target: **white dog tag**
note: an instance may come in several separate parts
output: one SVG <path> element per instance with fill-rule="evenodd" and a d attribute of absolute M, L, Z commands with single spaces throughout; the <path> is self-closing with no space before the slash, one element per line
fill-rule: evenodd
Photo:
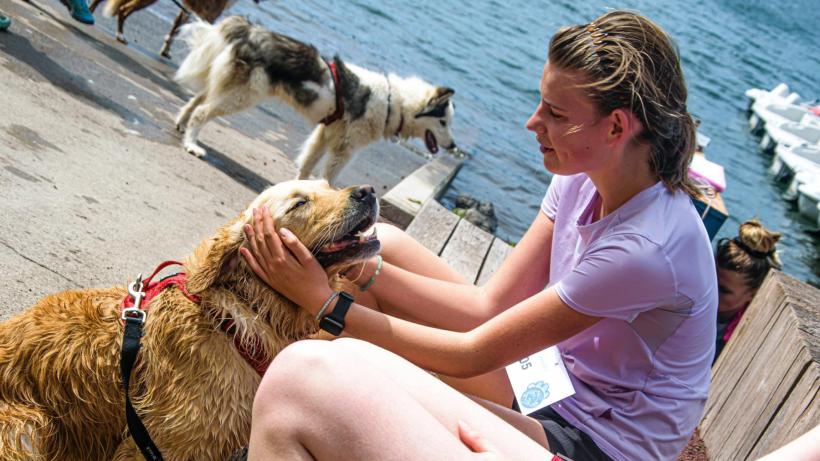
<path fill-rule="evenodd" d="M 527 357 L 507 366 L 506 370 L 521 412 L 526 415 L 574 394 L 575 392 L 557 346 L 553 346 Z"/>

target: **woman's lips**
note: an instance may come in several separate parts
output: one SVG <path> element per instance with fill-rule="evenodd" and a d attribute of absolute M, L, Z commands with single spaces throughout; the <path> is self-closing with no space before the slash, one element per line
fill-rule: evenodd
<path fill-rule="evenodd" d="M 546 147 L 547 146 L 540 145 L 540 150 L 542 153 L 543 154 L 550 153 L 554 152 L 554 149 Z"/>

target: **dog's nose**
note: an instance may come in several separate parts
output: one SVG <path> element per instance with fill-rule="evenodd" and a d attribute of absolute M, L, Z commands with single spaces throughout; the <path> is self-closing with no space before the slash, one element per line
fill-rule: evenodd
<path fill-rule="evenodd" d="M 454 142 L 453 142 L 445 149 L 452 150 L 457 148 L 457 146 L 455 142 Z"/>
<path fill-rule="evenodd" d="M 375 190 L 373 186 L 369 185 L 363 185 L 354 189 L 351 193 L 351 198 L 358 201 L 362 201 L 369 195 L 375 194 Z"/>

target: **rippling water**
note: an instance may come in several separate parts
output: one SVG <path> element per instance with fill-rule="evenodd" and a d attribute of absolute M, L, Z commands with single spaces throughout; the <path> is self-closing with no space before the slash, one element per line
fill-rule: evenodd
<path fill-rule="evenodd" d="M 242 1 L 233 11 L 249 15 L 274 30 L 315 44 L 324 55 L 337 53 L 350 62 L 381 71 L 412 74 L 456 89 L 457 111 L 454 130 L 459 145 L 472 154 L 443 199 L 447 204 L 461 191 L 495 203 L 499 221 L 498 236 L 513 241 L 518 240 L 534 216 L 549 180 L 533 137 L 523 126 L 539 99 L 538 82 L 550 35 L 561 25 L 587 22 L 613 6 L 640 11 L 660 24 L 675 38 L 681 53 L 690 92 L 689 110 L 703 121 L 700 131 L 713 138 L 706 155 L 726 168 L 728 188 L 723 197 L 731 215 L 717 237 L 733 235 L 742 221 L 755 216 L 784 234 L 779 249 L 788 274 L 820 286 L 820 247 L 806 230 L 816 228 L 779 197 L 782 190 L 765 174 L 771 159 L 758 152 L 755 139 L 747 133 L 744 90 L 751 87 L 771 88 L 783 80 L 806 99 L 820 96 L 820 27 L 820 10 L 816 0 L 797 0 L 779 5 L 764 0 L 642 1 L 607 2 L 589 1 L 469 1 L 465 0 L 393 2 L 375 0 L 325 1 L 312 0 L 265 1 L 260 9 Z"/>

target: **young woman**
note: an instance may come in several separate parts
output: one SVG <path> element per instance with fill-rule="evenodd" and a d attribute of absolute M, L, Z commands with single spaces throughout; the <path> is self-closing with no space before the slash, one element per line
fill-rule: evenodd
<path fill-rule="evenodd" d="M 718 242 L 716 256 L 717 274 L 719 294 L 715 361 L 729 339 L 771 268 L 780 269 L 782 265 L 776 251 L 776 244 L 780 238 L 781 233 L 769 231 L 758 221 L 754 219 L 744 222 L 739 228 L 738 235 L 732 239 L 724 238 Z"/>
<path fill-rule="evenodd" d="M 505 262 L 483 288 L 467 283 L 442 261 L 397 229 L 379 225 L 383 262 L 377 258 L 349 271 L 362 289 L 344 317 L 343 333 L 361 340 L 302 341 L 287 348 L 272 362 L 255 399 L 250 459 L 549 459 L 550 451 L 576 459 L 674 459 L 686 443 L 699 420 L 707 395 L 713 354 L 717 297 L 714 262 L 706 232 L 691 202 L 686 170 L 695 146 L 694 124 L 686 108 L 687 92 L 677 52 L 670 38 L 654 23 L 635 13 L 612 11 L 584 25 L 561 28 L 551 40 L 540 84 L 541 100 L 526 126 L 536 136 L 545 168 L 555 175 L 531 226 Z M 250 247 L 241 253 L 261 278 L 314 315 L 340 317 L 348 301 L 333 297 L 325 274 L 311 254 L 287 229 L 275 230 L 276 217 L 261 209 L 246 230 Z M 527 417 L 510 409 L 515 400 L 503 367 L 553 345 L 557 345 L 576 393 Z"/>

